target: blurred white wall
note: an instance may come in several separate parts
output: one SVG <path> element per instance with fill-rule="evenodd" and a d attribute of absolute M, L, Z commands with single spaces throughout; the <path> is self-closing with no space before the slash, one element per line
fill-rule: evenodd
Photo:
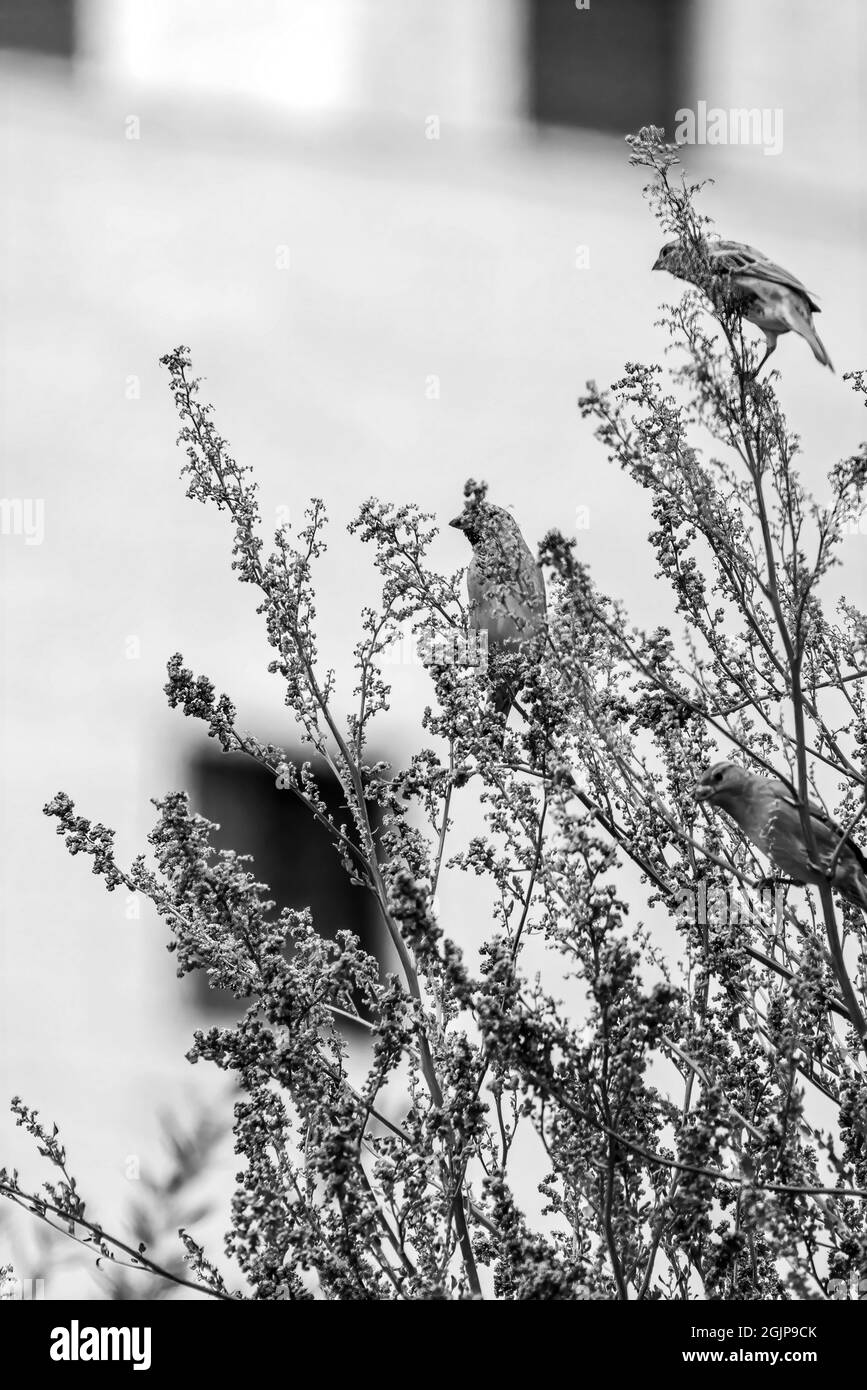
<path fill-rule="evenodd" d="M 867 57 L 867 10 L 861 0 L 835 0 L 834 5 L 818 5 L 808 0 L 693 0 L 693 31 L 695 35 L 694 86 L 696 96 L 720 108 L 781 108 L 784 116 L 784 159 L 765 158 L 759 150 L 751 152 L 759 163 L 781 164 L 780 177 L 804 181 L 809 189 L 839 188 L 863 203 L 865 180 L 864 124 L 867 111 L 865 64 Z"/>
<path fill-rule="evenodd" d="M 147 0 L 82 0 L 81 29 L 85 54 L 103 71 L 122 81 L 137 82 L 177 95 L 180 91 L 199 98 L 233 96 L 303 116 L 417 118 L 420 110 L 463 127 L 503 122 L 522 113 L 524 88 L 522 56 L 524 0 L 383 0 L 253 0 L 240 7 L 234 0 Z"/>

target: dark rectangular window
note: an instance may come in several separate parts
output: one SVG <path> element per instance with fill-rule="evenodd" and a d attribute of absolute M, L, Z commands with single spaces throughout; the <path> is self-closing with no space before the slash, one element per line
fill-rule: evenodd
<path fill-rule="evenodd" d="M 75 0 L 0 0 L 0 48 L 21 50 L 69 57 L 74 54 L 76 45 Z"/>
<path fill-rule="evenodd" d="M 685 0 L 590 0 L 590 8 L 578 9 L 574 0 L 530 0 L 529 32 L 530 114 L 539 123 L 588 128 L 624 134 L 650 123 L 664 126 L 670 135 L 676 109 L 685 104 L 684 73 L 691 5 Z"/>
<path fill-rule="evenodd" d="M 328 832 L 291 792 L 277 788 L 274 779 L 244 755 L 205 753 L 194 762 L 191 780 L 191 807 L 221 827 L 212 838 L 216 847 L 254 856 L 250 868 L 258 881 L 266 883 L 276 904 L 274 916 L 283 908 L 310 908 L 316 930 L 332 940 L 341 929 L 351 930 L 358 936 L 364 949 L 382 961 L 386 958 L 384 926 L 369 890 L 352 884 Z M 340 785 L 325 763 L 311 759 L 320 793 L 336 824 L 351 823 Z M 210 990 L 204 973 L 196 972 L 197 1006 L 238 1014 L 240 1006 L 226 993 Z M 355 841 L 354 828 L 347 831 Z M 310 754 L 297 757 L 302 763 Z"/>

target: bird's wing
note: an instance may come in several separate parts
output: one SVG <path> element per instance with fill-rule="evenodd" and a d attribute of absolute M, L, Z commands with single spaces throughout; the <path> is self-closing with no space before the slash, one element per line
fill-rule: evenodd
<path fill-rule="evenodd" d="M 522 536 L 521 541 L 523 549 L 521 556 L 520 569 L 520 577 L 522 594 L 540 620 L 545 618 L 547 609 L 546 591 L 542 570 Z"/>
<path fill-rule="evenodd" d="M 542 572 L 518 530 L 514 529 L 492 531 L 480 545 L 476 546 L 467 577 L 471 616 L 475 625 L 487 628 L 493 645 L 504 642 L 521 644 L 535 638 L 544 628 L 546 617 L 546 594 Z"/>
<path fill-rule="evenodd" d="M 830 857 L 835 851 L 838 843 L 845 833 L 844 828 L 826 814 L 822 807 L 810 799 L 807 803 L 817 845 L 821 852 L 827 852 Z M 845 844 L 863 869 L 867 872 L 867 858 L 857 844 L 850 837 Z M 789 794 L 787 789 L 782 789 L 781 798 L 794 813 L 800 828 L 800 815 L 797 801 Z"/>
<path fill-rule="evenodd" d="M 710 257 L 715 266 L 727 273 L 736 276 L 740 274 L 784 286 L 803 295 L 814 313 L 820 311 L 811 294 L 795 276 L 768 258 L 760 250 L 743 243 L 721 240 L 710 245 Z"/>

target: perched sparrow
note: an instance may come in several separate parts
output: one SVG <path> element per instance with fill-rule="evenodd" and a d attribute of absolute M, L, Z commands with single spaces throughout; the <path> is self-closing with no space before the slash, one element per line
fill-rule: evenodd
<path fill-rule="evenodd" d="M 716 278 L 731 297 L 733 305 L 751 322 L 757 325 L 765 334 L 767 349 L 758 370 L 775 350 L 778 336 L 792 329 L 806 339 L 820 364 L 833 368 L 826 350 L 814 328 L 812 314 L 820 311 L 803 284 L 788 272 L 767 258 L 757 249 L 735 241 L 720 240 L 708 243 L 708 253 Z M 681 242 L 672 241 L 662 247 L 653 269 L 665 269 L 682 279 L 691 280 L 689 257 Z"/>
<path fill-rule="evenodd" d="M 546 597 L 543 575 L 516 522 L 509 512 L 485 500 L 484 489 L 467 484 L 465 509 L 448 524 L 464 532 L 473 549 L 467 580 L 471 623 L 475 629 L 487 632 L 489 661 L 492 657 L 496 671 L 492 691 L 493 709 L 507 717 L 521 679 L 521 659 L 540 651 L 546 628 Z M 513 663 L 507 661 L 510 654 L 519 659 Z"/>
<path fill-rule="evenodd" d="M 767 855 L 786 877 L 799 884 L 822 884 L 844 832 L 814 803 L 809 803 L 810 818 L 820 864 L 811 866 L 802 831 L 798 805 L 787 787 L 779 780 L 755 775 L 734 764 L 721 762 L 705 771 L 694 790 L 695 799 L 725 810 L 761 852 Z M 847 840 L 837 858 L 832 879 L 834 889 L 867 912 L 867 861 L 858 846 Z"/>

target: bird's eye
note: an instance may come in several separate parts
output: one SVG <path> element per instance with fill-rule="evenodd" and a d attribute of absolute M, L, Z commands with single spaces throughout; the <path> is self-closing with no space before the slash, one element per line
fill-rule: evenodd
<path fill-rule="evenodd" d="M 713 774 L 712 779 L 713 783 L 720 783 L 723 778 L 723 773 L 720 769 Z"/>

